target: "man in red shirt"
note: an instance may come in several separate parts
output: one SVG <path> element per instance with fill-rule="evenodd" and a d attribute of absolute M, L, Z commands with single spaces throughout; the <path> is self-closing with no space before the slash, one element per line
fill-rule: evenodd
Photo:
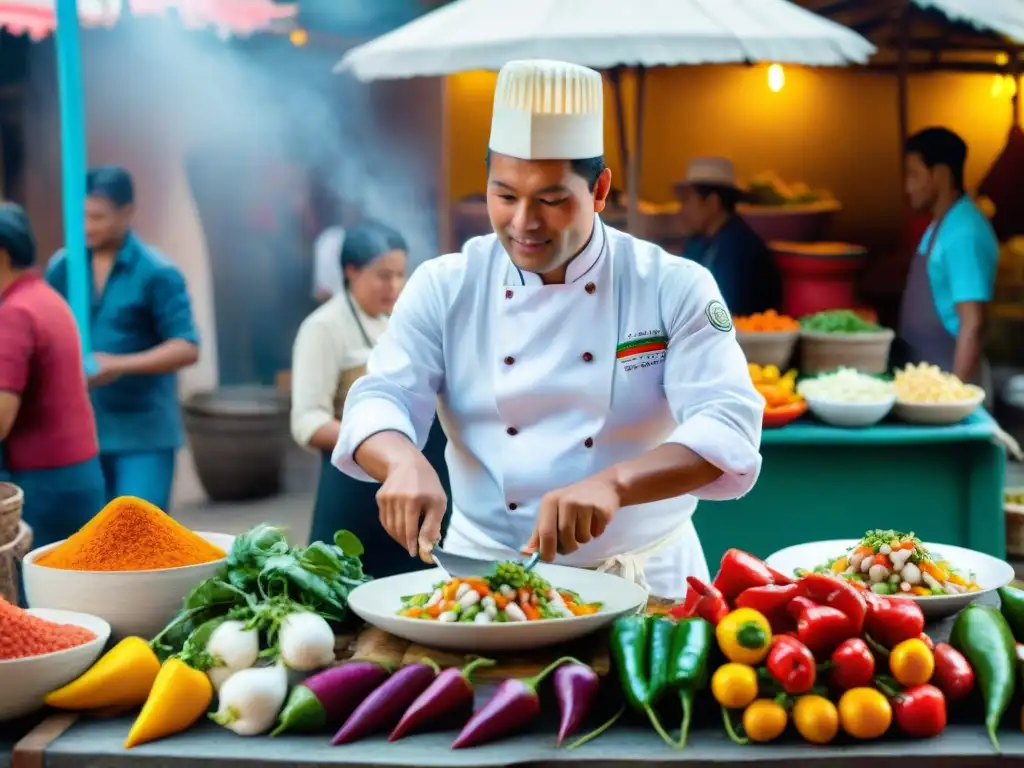
<path fill-rule="evenodd" d="M 35 272 L 36 246 L 31 226 L 23 210 L 15 204 L 0 204 L 0 477 L 21 486 L 25 496 L 24 518 L 32 528 L 35 547 L 66 539 L 101 509 L 105 502 L 103 475 L 98 457 L 98 440 L 84 372 L 83 354 L 76 324 L 67 302 Z"/>

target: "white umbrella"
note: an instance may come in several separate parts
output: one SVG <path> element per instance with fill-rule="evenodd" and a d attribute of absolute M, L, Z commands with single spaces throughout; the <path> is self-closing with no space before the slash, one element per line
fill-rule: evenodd
<path fill-rule="evenodd" d="M 757 61 L 833 66 L 865 62 L 876 51 L 871 43 L 853 31 L 784 0 L 504 0 L 457 0 L 347 53 L 336 66 L 336 71 L 351 70 L 361 81 L 442 75 L 471 70 L 496 70 L 509 60 L 524 58 L 555 58 L 602 69 L 621 65 L 666 66 Z"/>
<path fill-rule="evenodd" d="M 1024 0 L 914 0 L 915 4 L 922 8 L 938 10 L 951 20 L 966 23 L 978 29 L 989 30 L 1005 36 L 1017 42 L 1024 43 Z"/>

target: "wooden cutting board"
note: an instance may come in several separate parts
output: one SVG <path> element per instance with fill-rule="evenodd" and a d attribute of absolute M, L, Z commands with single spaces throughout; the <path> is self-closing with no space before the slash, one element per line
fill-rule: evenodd
<path fill-rule="evenodd" d="M 337 637 L 336 652 L 338 660 L 357 659 L 370 660 L 395 666 L 402 666 L 419 662 L 424 657 L 429 657 L 441 667 L 460 667 L 467 663 L 467 654 L 422 646 L 394 636 L 374 627 L 365 626 L 354 633 Z M 538 673 L 551 663 L 563 656 L 572 656 L 589 665 L 601 676 L 608 675 L 611 665 L 606 633 L 599 633 L 568 644 L 527 652 L 503 654 L 482 654 L 494 659 L 497 663 L 494 667 L 479 668 L 473 678 L 483 680 L 500 680 L 512 677 L 528 677 Z M 660 603 L 648 605 L 649 612 L 664 612 L 665 606 Z"/>

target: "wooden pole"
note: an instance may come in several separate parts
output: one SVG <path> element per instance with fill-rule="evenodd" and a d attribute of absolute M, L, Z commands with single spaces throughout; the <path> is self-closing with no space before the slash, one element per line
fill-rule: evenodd
<path fill-rule="evenodd" d="M 452 223 L 452 207 L 454 202 L 451 198 L 451 157 L 452 153 L 451 138 L 449 77 L 443 74 L 439 79 L 440 105 L 440 151 L 438 161 L 438 183 L 437 187 L 438 205 L 438 241 L 441 255 L 458 251 L 462 244 L 455 243 L 455 236 Z"/>
<path fill-rule="evenodd" d="M 897 87 L 899 139 L 899 177 L 901 181 L 901 190 L 905 177 L 905 164 L 903 158 L 904 147 L 909 134 L 909 56 L 910 34 L 910 3 L 905 3 L 900 13 L 899 22 L 899 43 L 897 72 L 898 76 Z"/>
<path fill-rule="evenodd" d="M 627 221 L 630 233 L 636 237 L 643 237 L 639 207 L 640 197 L 640 186 L 639 182 L 642 159 L 644 113 L 645 109 L 646 74 L 644 66 L 638 66 L 634 69 L 635 93 L 631 149 L 629 157 L 630 161 L 627 167 L 628 198 L 629 202 Z"/>

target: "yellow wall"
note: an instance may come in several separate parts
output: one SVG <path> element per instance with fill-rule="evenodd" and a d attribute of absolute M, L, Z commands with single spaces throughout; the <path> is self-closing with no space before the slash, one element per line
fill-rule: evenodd
<path fill-rule="evenodd" d="M 839 70 L 786 67 L 785 87 L 777 94 L 767 88 L 766 67 L 710 66 L 653 70 L 648 73 L 641 190 L 644 199 L 661 203 L 672 200 L 671 183 L 682 176 L 689 158 L 710 153 L 731 156 L 742 179 L 768 169 L 785 179 L 830 189 L 845 204 L 832 235 L 871 245 L 893 244 L 902 227 L 896 79 L 893 75 Z M 1003 145 L 1011 119 L 1009 98 L 992 96 L 992 75 L 933 74 L 912 77 L 910 88 L 910 130 L 941 123 L 959 132 L 969 142 L 968 184 L 977 184 Z M 495 75 L 474 72 L 449 77 L 450 185 L 453 200 L 483 191 L 485 154 Z M 625 175 L 619 163 L 616 128 L 610 90 L 606 90 L 608 162 L 618 180 Z M 629 87 L 626 106 L 627 120 L 631 111 Z"/>

